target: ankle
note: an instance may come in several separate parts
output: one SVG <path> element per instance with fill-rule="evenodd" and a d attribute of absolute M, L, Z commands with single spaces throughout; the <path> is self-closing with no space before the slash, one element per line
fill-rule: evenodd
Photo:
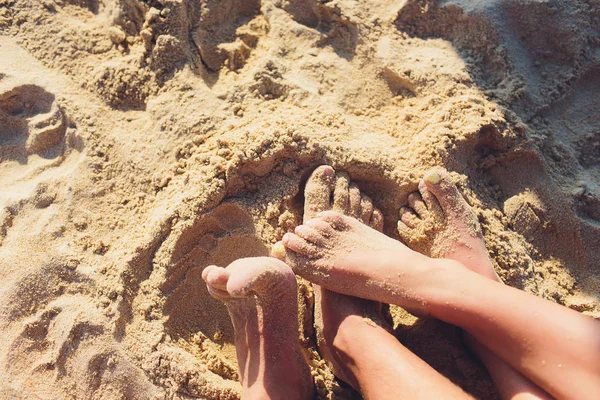
<path fill-rule="evenodd" d="M 399 305 L 415 315 L 422 316 L 428 315 L 438 318 L 434 313 L 437 306 L 446 300 L 450 293 L 454 292 L 454 288 L 448 283 L 455 281 L 460 274 L 464 271 L 471 272 L 460 263 L 449 259 L 436 259 L 427 257 L 412 274 L 403 275 L 397 285 L 401 290 L 396 291 L 398 298 L 396 302 L 389 303 Z"/>
<path fill-rule="evenodd" d="M 437 271 L 432 277 L 431 282 L 427 287 L 425 291 L 426 305 L 427 310 L 430 315 L 443 321 L 454 325 L 461 326 L 458 322 L 462 318 L 465 311 L 464 308 L 473 301 L 472 297 L 474 293 L 479 293 L 482 285 L 491 280 L 469 269 L 459 262 L 447 259 L 438 259 L 439 263 Z"/>
<path fill-rule="evenodd" d="M 347 315 L 336 327 L 332 327 L 323 332 L 326 338 L 337 351 L 348 352 L 353 348 L 360 344 L 360 342 L 368 339 L 361 335 L 359 337 L 359 332 L 363 333 L 367 333 L 372 329 L 378 327 L 376 323 L 370 319 L 360 315 Z"/>
<path fill-rule="evenodd" d="M 242 379 L 243 393 L 242 398 L 255 399 L 306 399 L 313 398 L 314 387 L 309 367 L 298 346 L 298 351 L 273 352 L 266 350 L 264 354 L 259 357 L 264 357 L 262 364 L 262 368 L 259 367 L 245 371 Z M 291 396 L 292 393 L 297 397 Z"/>
<path fill-rule="evenodd" d="M 431 307 L 444 300 L 447 292 L 453 289 L 448 287 L 448 282 L 453 280 L 455 275 L 462 270 L 468 270 L 463 265 L 453 260 L 447 259 L 437 259 L 424 256 L 418 260 L 418 264 L 405 261 L 403 263 L 414 267 L 407 269 L 406 273 L 398 274 L 398 278 L 394 280 L 391 291 L 392 296 L 387 303 L 399 305 L 415 315 L 432 315 Z"/>

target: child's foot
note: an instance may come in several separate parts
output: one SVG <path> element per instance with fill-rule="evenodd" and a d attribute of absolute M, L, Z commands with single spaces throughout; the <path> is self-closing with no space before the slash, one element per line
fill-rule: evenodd
<path fill-rule="evenodd" d="M 300 349 L 298 339 L 297 298 L 297 286 L 294 274 L 288 265 L 276 259 L 267 257 L 238 259 L 225 268 L 210 265 L 203 271 L 202 275 L 212 296 L 225 302 L 229 311 L 235 331 L 236 350 L 244 398 L 299 399 L 312 399 L 314 389 L 310 372 Z"/>
<path fill-rule="evenodd" d="M 328 362 L 337 377 L 357 388 L 357 383 L 352 374 L 347 371 L 341 358 L 349 352 L 348 345 L 352 343 L 348 340 L 353 334 L 347 331 L 362 323 L 381 324 L 381 307 L 380 303 L 341 294 L 324 289 L 318 285 L 313 285 L 315 296 L 315 325 L 319 350 L 324 359 Z M 305 188 L 304 223 L 315 217 L 320 212 L 333 209 L 355 218 L 379 230 L 383 228 L 383 217 L 379 210 L 375 209 L 370 198 L 360 192 L 358 186 L 350 182 L 348 175 L 344 173 L 336 173 L 331 166 L 319 166 L 312 174 L 308 180 Z M 301 234 L 303 227 L 299 227 L 297 231 Z M 349 323 L 348 319 L 356 319 Z"/>
<path fill-rule="evenodd" d="M 473 271 L 494 280 L 501 281 L 495 272 L 487 251 L 476 215 L 458 190 L 450 175 L 445 170 L 432 170 L 425 174 L 418 187 L 419 191 L 410 194 L 408 198 L 408 207 L 402 207 L 400 211 L 400 220 L 398 224 L 398 231 L 402 240 L 412 248 L 436 258 L 446 258 L 458 261 Z"/>

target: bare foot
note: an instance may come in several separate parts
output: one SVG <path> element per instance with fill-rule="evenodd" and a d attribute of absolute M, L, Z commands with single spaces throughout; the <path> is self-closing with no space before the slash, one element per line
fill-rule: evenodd
<path fill-rule="evenodd" d="M 350 325 L 343 322 L 348 318 L 359 319 L 358 323 L 382 324 L 380 303 L 332 292 L 317 285 L 313 285 L 315 296 L 315 326 L 317 334 L 317 343 L 322 356 L 327 361 L 337 377 L 358 389 L 358 383 L 350 372 L 345 370 L 342 358 L 347 351 L 345 347 L 345 338 L 352 336 L 352 332 L 344 332 Z M 334 209 L 340 212 L 353 217 L 381 231 L 383 227 L 383 217 L 379 210 L 374 208 L 371 199 L 360 191 L 357 185 L 351 182 L 348 175 L 342 172 L 336 174 L 331 166 L 319 166 L 311 175 L 307 182 L 305 189 L 304 222 L 308 222 L 319 212 Z M 298 236 L 303 236 L 306 227 L 301 226 L 296 229 Z"/>
<path fill-rule="evenodd" d="M 501 282 L 493 267 L 487 251 L 476 215 L 460 193 L 448 172 L 439 169 L 427 172 L 418 187 L 419 192 L 411 193 L 408 198 L 408 206 L 400 209 L 401 219 L 398 223 L 398 229 L 401 239 L 410 246 L 434 257 L 452 259 L 459 262 L 471 270 L 496 281 Z M 547 399 L 551 398 L 543 390 L 503 361 L 469 334 L 465 334 L 465 342 L 483 361 L 497 386 L 502 398 L 511 399 Z"/>
<path fill-rule="evenodd" d="M 401 218 L 398 224 L 398 231 L 402 240 L 413 249 L 436 258 L 448 258 L 459 262 L 473 271 L 494 280 L 501 281 L 495 272 L 487 251 L 476 215 L 458 190 L 451 177 L 445 170 L 437 169 L 428 172 L 418 186 L 419 192 L 411 193 L 408 198 L 408 207 L 402 207 L 400 211 Z"/>
<path fill-rule="evenodd" d="M 235 331 L 235 342 L 241 381 L 243 390 L 241 398 L 254 399 L 308 399 L 313 397 L 314 389 L 309 369 L 303 356 L 298 341 L 297 298 L 297 284 L 294 274 L 288 265 L 276 259 L 267 257 L 238 259 L 226 268 L 210 266 L 204 269 L 202 275 L 212 296 L 225 302 L 229 311 Z"/>
<path fill-rule="evenodd" d="M 427 314 L 427 305 L 423 294 L 433 286 L 428 284 L 442 276 L 436 272 L 446 271 L 448 267 L 457 268 L 464 268 L 461 264 L 450 260 L 441 260 L 433 259 L 412 250 L 395 240 L 351 217 L 345 216 L 334 211 L 324 211 L 297 228 L 295 233 L 286 233 L 282 239 L 284 250 L 283 257 L 296 273 L 312 282 L 335 292 L 380 302 L 399 305 L 410 311 L 420 315 Z"/>

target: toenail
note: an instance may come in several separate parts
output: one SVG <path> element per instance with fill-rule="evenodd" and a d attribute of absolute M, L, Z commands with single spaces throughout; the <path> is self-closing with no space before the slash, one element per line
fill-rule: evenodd
<path fill-rule="evenodd" d="M 431 184 L 437 184 L 440 182 L 441 178 L 438 172 L 431 172 L 427 174 L 426 174 L 424 178 L 425 181 Z"/>
<path fill-rule="evenodd" d="M 313 226 L 314 224 L 313 220 L 311 220 L 313 219 L 309 220 L 305 222 L 304 221 L 304 225 L 309 226 Z"/>
<path fill-rule="evenodd" d="M 324 175 L 327 176 L 332 176 L 334 175 L 334 171 L 333 168 L 329 167 L 330 168 L 325 168 L 323 172 Z"/>
<path fill-rule="evenodd" d="M 272 256 L 279 259 L 284 258 L 286 253 L 285 248 L 282 242 L 280 240 L 279 242 L 275 243 L 272 248 Z"/>

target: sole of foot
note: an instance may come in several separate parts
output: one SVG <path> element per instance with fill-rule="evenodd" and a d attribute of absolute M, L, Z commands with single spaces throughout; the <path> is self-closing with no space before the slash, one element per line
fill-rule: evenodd
<path fill-rule="evenodd" d="M 282 261 L 268 257 L 238 259 L 225 268 L 210 265 L 204 269 L 202 276 L 211 295 L 225 302 L 231 317 L 235 332 L 236 350 L 240 372 L 243 398 L 300 399 L 312 398 L 314 389 L 309 369 L 304 358 L 298 341 L 297 296 L 297 285 L 295 276 L 291 268 Z"/>
<path fill-rule="evenodd" d="M 399 305 L 415 315 L 422 316 L 427 315 L 427 305 L 420 291 L 428 280 L 428 275 L 445 270 L 449 262 L 455 263 L 457 268 L 463 267 L 459 263 L 449 260 L 437 260 L 415 252 L 400 242 L 391 238 L 351 217 L 346 216 L 334 211 L 324 211 L 292 233 L 286 233 L 282 239 L 283 250 L 276 250 L 282 260 L 286 261 L 297 274 L 314 283 L 339 293 L 385 303 Z"/>
<path fill-rule="evenodd" d="M 316 284 L 312 286 L 315 296 L 315 326 L 319 351 L 337 377 L 356 388 L 356 383 L 345 371 L 337 354 L 344 351 L 344 345 L 340 343 L 340 339 L 344 334 L 344 328 L 340 325 L 347 319 L 355 318 L 382 323 L 380 303 L 357 298 L 330 291 Z M 352 217 L 377 230 L 381 231 L 383 227 L 383 217 L 380 211 L 374 207 L 371 198 L 360 191 L 358 185 L 351 181 L 347 173 L 335 171 L 331 166 L 323 165 L 315 169 L 307 181 L 304 193 L 304 222 L 307 223 L 320 212 L 331 210 L 335 210 L 345 215 Z M 295 233 L 301 237 L 312 234 L 312 228 L 303 225 L 296 228 Z"/>

